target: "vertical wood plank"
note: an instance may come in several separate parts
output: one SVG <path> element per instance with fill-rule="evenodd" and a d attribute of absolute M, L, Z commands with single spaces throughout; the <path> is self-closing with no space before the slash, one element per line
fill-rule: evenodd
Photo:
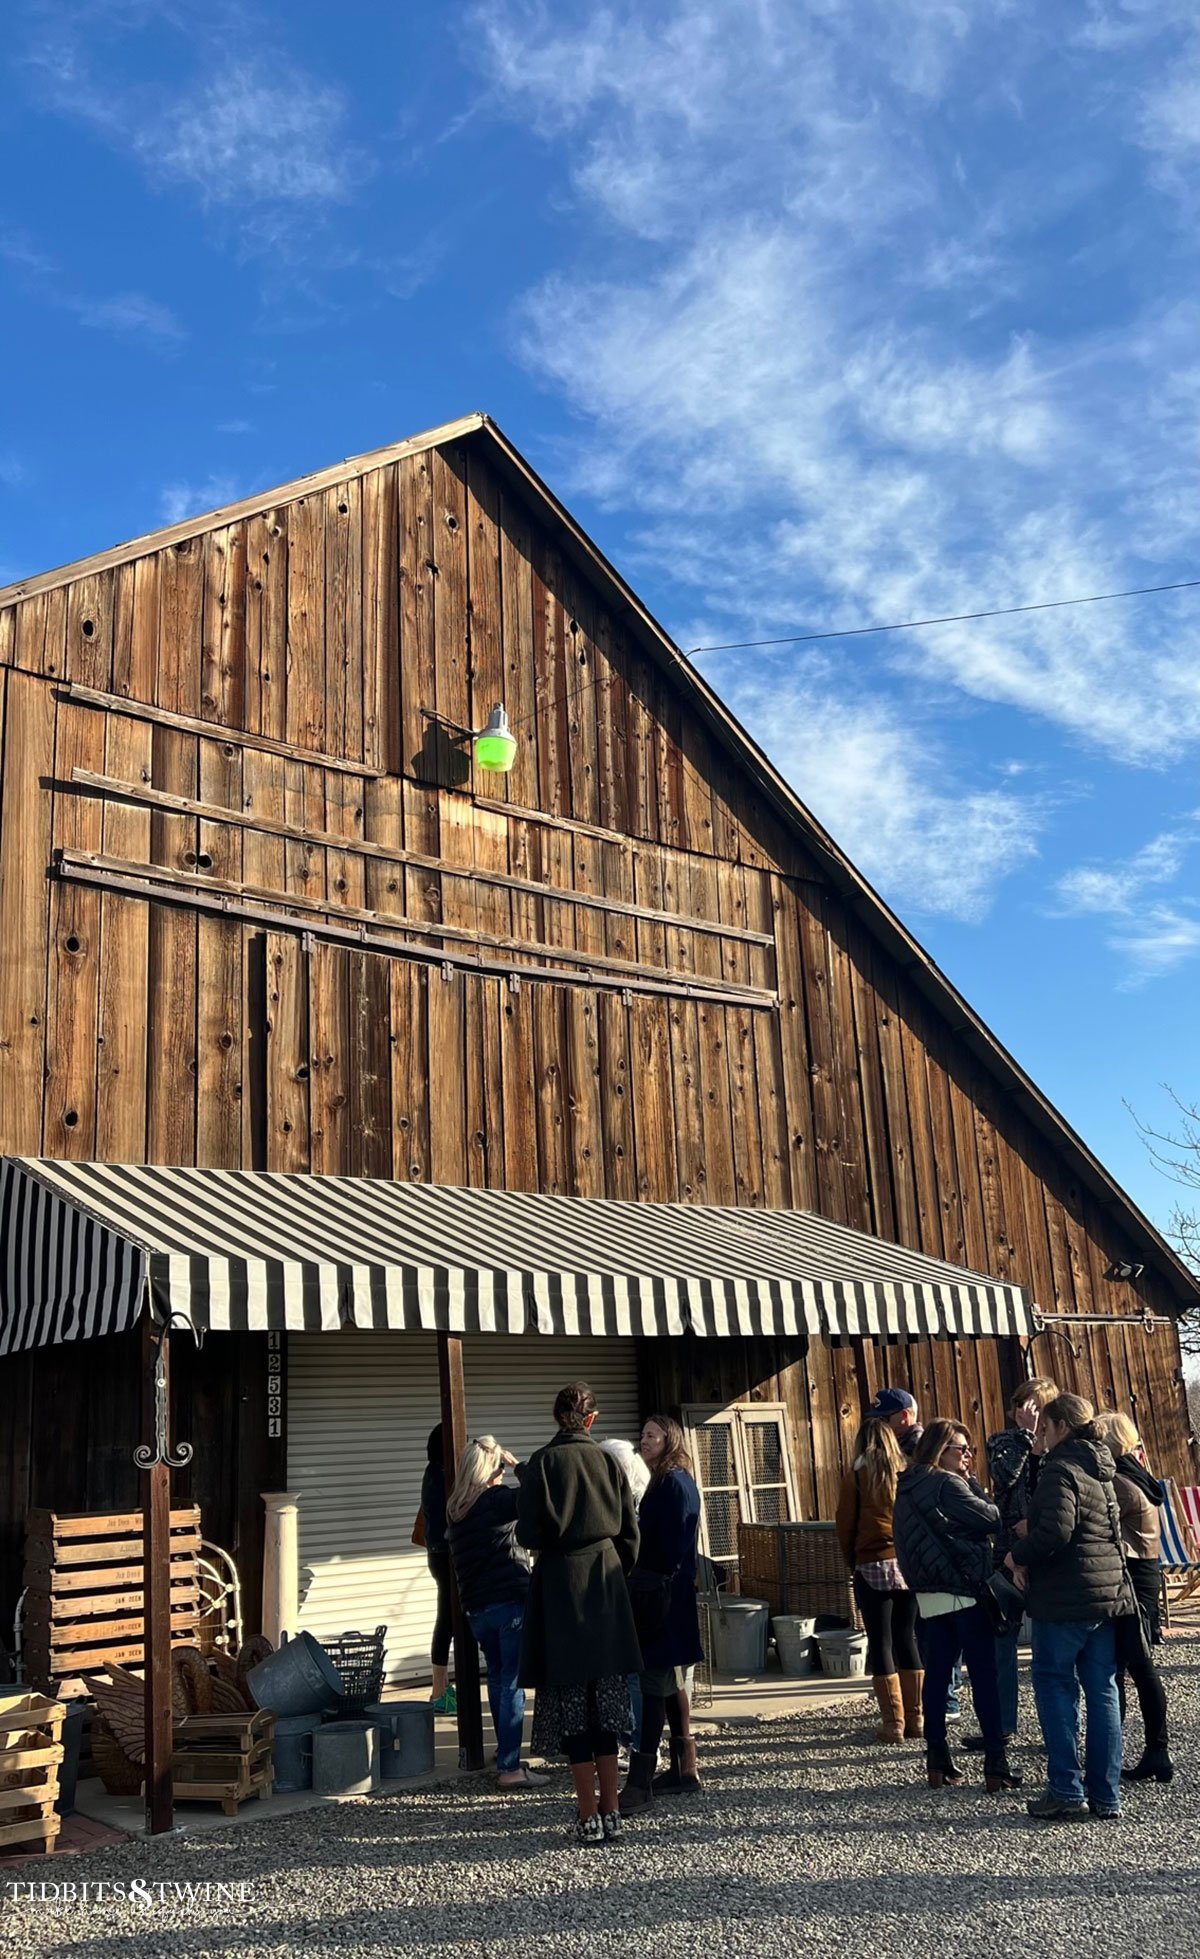
<path fill-rule="evenodd" d="M 534 600 L 531 527 L 527 510 L 516 496 L 505 491 L 501 497 L 500 526 L 504 698 L 518 746 L 509 780 L 511 800 L 526 807 L 538 806 L 538 705 L 535 690 L 534 637 Z"/>
<path fill-rule="evenodd" d="M 66 629 L 64 670 L 68 680 L 104 691 L 109 691 L 112 675 L 114 588 L 115 573 L 111 569 L 74 579 L 66 588 Z"/>
<path fill-rule="evenodd" d="M 324 582 L 325 696 L 325 733 L 328 752 L 337 757 L 361 759 L 363 744 L 363 600 L 362 577 L 363 551 L 361 496 L 358 481 L 348 481 L 325 492 L 322 498 L 325 536 Z"/>
<path fill-rule="evenodd" d="M 105 892 L 101 899 L 101 946 L 97 1088 L 96 1157 L 105 1162 L 141 1162 L 146 1156 L 148 981 L 150 926 L 149 908 L 142 900 Z M 132 783 L 149 781 L 152 771 L 152 733 L 150 725 L 120 714 L 106 716 L 105 770 L 110 776 Z M 148 808 L 110 798 L 103 804 L 103 849 L 108 854 L 137 862 L 149 857 L 151 820 Z"/>
<path fill-rule="evenodd" d="M 671 1045 L 667 1003 L 658 997 L 634 995 L 628 1006 L 631 1060 L 636 1086 L 633 1113 L 634 1145 L 637 1193 L 642 1201 L 676 1201 L 680 1194 L 680 1175 L 677 1154 L 677 1135 L 671 1073 Z"/>
<path fill-rule="evenodd" d="M 497 484 L 478 448 L 466 458 L 465 499 L 467 545 L 468 723 L 473 729 L 484 726 L 495 704 L 506 705 L 511 719 L 514 711 L 505 694 L 504 631 L 500 555 L 499 494 Z M 505 800 L 510 793 L 510 778 L 502 775 L 487 779 L 487 793 Z"/>
<path fill-rule="evenodd" d="M 363 623 L 363 760 L 395 776 L 401 772 L 401 700 L 404 681 L 399 643 L 399 508 L 396 464 L 368 472 L 361 480 L 362 509 Z"/>
<path fill-rule="evenodd" d="M 287 540 L 286 736 L 290 743 L 323 753 L 326 739 L 326 685 L 324 593 L 325 551 L 324 509 L 319 495 L 298 499 L 287 507 Z"/>
<path fill-rule="evenodd" d="M 311 1160 L 309 991 L 306 953 L 299 935 L 282 932 L 267 932 L 267 1169 L 283 1171 L 308 1171 Z"/>
<path fill-rule="evenodd" d="M 46 1059 L 47 1073 L 43 1102 L 42 1153 L 59 1159 L 89 1160 L 95 1156 L 98 1011 L 101 952 L 101 895 L 98 889 L 55 878 L 51 887 Z M 57 708 L 53 847 L 98 853 L 103 839 L 103 805 L 100 799 L 71 786 L 75 768 L 104 771 L 105 716 L 63 700 Z"/>
<path fill-rule="evenodd" d="M 435 608 L 436 710 L 444 729 L 462 729 L 470 725 L 467 564 L 465 455 L 460 445 L 449 445 L 446 449 L 431 451 L 431 475 L 433 498 L 433 558 L 437 568 Z M 442 756 L 443 773 L 440 779 L 449 786 L 465 784 L 470 776 L 469 750 L 451 741 Z"/>
<path fill-rule="evenodd" d="M 428 717 L 437 713 L 435 585 L 437 566 L 434 554 L 432 460 L 428 452 L 401 459 L 398 465 L 400 568 L 400 645 L 402 668 L 401 721 L 402 767 L 425 783 L 439 780 L 434 729 Z"/>
<path fill-rule="evenodd" d="M 204 571 L 203 630 L 201 651 L 200 712 L 202 718 L 235 728 L 244 724 L 246 683 L 247 528 L 242 522 L 212 531 L 203 539 Z"/>
<path fill-rule="evenodd" d="M 350 1036 L 349 953 L 342 948 L 314 941 L 308 953 L 309 982 L 311 1167 L 316 1174 L 349 1174 L 349 1142 Z"/>
<path fill-rule="evenodd" d="M 391 1017 L 389 961 L 375 953 L 351 952 L 349 962 L 351 1047 L 349 1133 L 351 1175 L 388 1179 L 392 1173 L 392 1102 Z"/>
<path fill-rule="evenodd" d="M 425 966 L 391 960 L 389 973 L 392 1061 L 393 1174 L 400 1180 L 424 1181 L 430 1178 L 429 1022 L 428 1005 L 430 988 L 444 984 L 436 972 Z"/>
<path fill-rule="evenodd" d="M 464 976 L 460 971 L 443 978 L 434 970 L 430 973 L 427 1004 L 428 1050 L 427 1067 L 430 1143 L 430 1179 L 435 1183 L 461 1186 L 467 1183 L 467 1155 L 464 1119 L 466 1066 Z"/>
<path fill-rule="evenodd" d="M 51 791 L 45 786 L 53 772 L 55 705 L 50 687 L 32 675 L 13 670 L 7 677 L 4 740 L 4 775 L 0 805 L 0 912 L 8 945 L 21 953 L 0 959 L 0 1151 L 11 1154 L 38 1155 L 41 1141 L 49 917 L 48 869 L 51 845 Z"/>

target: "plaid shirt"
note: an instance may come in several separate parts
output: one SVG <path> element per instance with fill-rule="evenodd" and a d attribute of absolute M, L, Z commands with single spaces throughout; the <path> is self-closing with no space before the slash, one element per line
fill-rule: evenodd
<path fill-rule="evenodd" d="M 900 1571 L 898 1561 L 893 1558 L 858 1564 L 856 1570 L 868 1586 L 877 1591 L 905 1591 L 909 1589 Z"/>

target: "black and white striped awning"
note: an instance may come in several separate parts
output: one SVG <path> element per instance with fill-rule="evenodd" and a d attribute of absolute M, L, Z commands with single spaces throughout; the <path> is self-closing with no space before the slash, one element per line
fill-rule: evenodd
<path fill-rule="evenodd" d="M 581 1199 L 348 1178 L 8 1158 L 0 1161 L 0 1353 L 120 1331 L 136 1322 L 145 1305 L 198 1331 L 379 1329 L 562 1334 L 663 1335 L 816 1334 L 835 1339 L 1023 1335 L 1035 1331 L 1034 1309 L 1022 1290 L 804 1213 Z"/>

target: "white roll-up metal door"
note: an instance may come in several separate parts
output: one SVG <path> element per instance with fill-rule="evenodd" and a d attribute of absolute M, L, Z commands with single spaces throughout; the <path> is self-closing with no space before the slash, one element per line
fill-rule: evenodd
<path fill-rule="evenodd" d="M 423 1551 L 410 1544 L 430 1430 L 440 1417 L 435 1335 L 345 1330 L 339 1333 L 288 1336 L 288 1488 L 298 1493 L 301 1625 L 320 1639 L 386 1624 L 388 1680 L 427 1670 L 436 1596 Z M 469 1432 L 490 1433 L 522 1459 L 551 1438 L 553 1398 L 565 1381 L 587 1379 L 600 1407 L 595 1433 L 636 1439 L 639 1423 L 635 1345 L 632 1339 L 482 1335 L 463 1338 L 463 1360 Z"/>

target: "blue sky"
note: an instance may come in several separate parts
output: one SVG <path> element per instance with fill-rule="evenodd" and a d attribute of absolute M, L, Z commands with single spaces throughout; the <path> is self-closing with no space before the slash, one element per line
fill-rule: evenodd
<path fill-rule="evenodd" d="M 8 20 L 0 233 L 6 384 L 0 430 L 0 578 L 33 572 L 479 407 L 498 419 L 686 648 L 1200 577 L 1200 16 L 1175 0 L 971 4 L 973 0 L 702 0 L 446 6 L 182 6 L 163 0 L 18 1 Z M 1166 1222 L 1173 1191 L 1149 1166 L 1124 1102 L 1161 1124 L 1171 1113 L 1162 1084 L 1200 1096 L 1195 1022 L 1200 963 L 1200 592 L 760 653 L 701 654 L 696 661 L 1001 1038 L 1154 1218 Z"/>

